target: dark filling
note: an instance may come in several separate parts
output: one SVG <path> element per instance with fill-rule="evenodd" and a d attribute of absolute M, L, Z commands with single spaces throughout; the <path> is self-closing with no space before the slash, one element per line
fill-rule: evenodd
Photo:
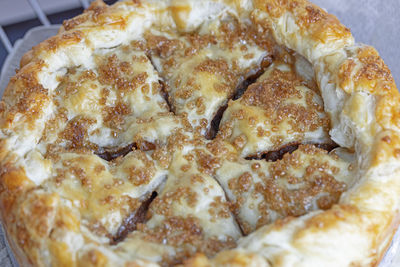
<path fill-rule="evenodd" d="M 313 144 L 317 147 L 321 149 L 323 149 L 329 152 L 330 152 L 334 149 L 340 146 L 338 145 L 332 141 L 332 143 L 320 144 Z"/>
<path fill-rule="evenodd" d="M 300 144 L 292 144 L 294 145 L 289 145 L 285 146 L 280 149 L 275 151 L 271 151 L 266 153 L 262 156 L 262 158 L 268 161 L 274 161 L 281 160 L 286 153 L 291 153 L 298 149 L 299 145 Z"/>
<path fill-rule="evenodd" d="M 248 77 L 238 85 L 232 98 L 232 100 L 236 100 L 240 98 L 251 84 L 255 83 L 259 77 L 263 74 L 266 68 L 270 66 L 273 61 L 273 56 L 269 55 L 264 57 L 261 63 L 259 68 L 256 70 L 254 74 Z M 210 128 L 205 136 L 207 140 L 211 140 L 215 138 L 218 132 L 221 119 L 222 119 L 223 114 L 227 108 L 227 104 L 223 105 L 225 106 L 220 107 L 216 114 L 211 122 Z M 163 85 L 163 89 L 164 87 L 166 85 Z"/>
<path fill-rule="evenodd" d="M 263 159 L 271 162 L 281 160 L 285 154 L 289 153 L 293 153 L 296 149 L 297 150 L 300 144 L 290 144 L 280 148 L 279 150 L 271 151 L 264 153 L 260 153 L 259 155 L 251 156 L 246 157 L 247 160 L 259 159 Z M 313 144 L 314 146 L 325 150 L 329 152 L 338 147 L 338 145 L 332 142 L 333 143 L 321 144 Z"/>
<path fill-rule="evenodd" d="M 110 161 L 116 158 L 127 155 L 130 152 L 135 148 L 135 144 L 131 144 L 127 146 L 116 150 L 103 150 L 105 151 L 100 153 L 96 152 L 95 154 L 101 158 L 107 161 Z"/>
<path fill-rule="evenodd" d="M 114 245 L 124 240 L 129 233 L 137 229 L 137 224 L 146 222 L 146 215 L 148 210 L 151 203 L 157 196 L 157 192 L 153 192 L 149 198 L 146 201 L 142 202 L 141 206 L 138 208 L 136 212 L 127 217 L 119 228 L 116 234 L 112 239 L 110 243 L 112 245 Z"/>
<path fill-rule="evenodd" d="M 154 150 L 156 149 L 156 145 L 153 143 L 143 140 L 138 142 L 137 141 L 136 146 L 139 150 L 144 151 Z"/>
<path fill-rule="evenodd" d="M 173 112 L 175 115 L 175 110 L 170 101 L 169 95 L 167 87 L 168 86 L 164 81 L 160 80 L 159 81 L 159 82 L 161 86 L 161 93 L 167 104 L 170 112 Z"/>
<path fill-rule="evenodd" d="M 206 139 L 211 140 L 215 138 L 218 132 L 219 128 L 220 122 L 224 113 L 227 108 L 227 104 L 223 106 L 219 108 L 219 109 L 211 122 L 210 128 L 206 134 Z"/>
<path fill-rule="evenodd" d="M 266 68 L 267 68 L 271 65 L 273 61 L 273 57 L 271 55 L 267 55 L 269 56 L 264 57 L 260 65 L 260 68 L 252 75 L 248 77 L 241 83 L 240 83 L 236 89 L 236 92 L 232 99 L 235 100 L 239 99 L 244 93 L 251 84 L 255 83 L 260 76 L 264 73 Z"/>

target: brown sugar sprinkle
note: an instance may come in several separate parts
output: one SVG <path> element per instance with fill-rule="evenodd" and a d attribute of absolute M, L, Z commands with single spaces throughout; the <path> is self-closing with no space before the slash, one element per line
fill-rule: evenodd
<path fill-rule="evenodd" d="M 203 229 L 198 219 L 192 216 L 183 217 L 179 216 L 172 216 L 165 219 L 161 225 L 154 228 L 148 228 L 144 225 L 140 225 L 140 230 L 146 234 L 146 240 L 161 244 L 167 244 L 174 247 L 179 248 L 178 253 L 173 257 L 167 257 L 163 258 L 163 262 L 169 266 L 182 263 L 184 260 L 193 256 L 196 252 L 203 253 L 209 257 L 214 255 L 221 250 L 235 247 L 236 244 L 233 238 L 228 236 L 225 241 L 220 240 L 216 237 L 206 237 Z"/>
<path fill-rule="evenodd" d="M 206 109 L 206 107 L 204 103 L 204 98 L 202 97 L 200 97 L 195 100 L 196 101 L 195 104 L 197 109 L 196 112 L 199 115 L 205 114 L 204 113 Z"/>
<path fill-rule="evenodd" d="M 79 75 L 78 81 L 81 82 L 88 80 L 95 80 L 97 79 L 97 75 L 91 70 L 87 70 L 83 72 Z"/>
<path fill-rule="evenodd" d="M 86 118 L 82 116 L 77 116 L 68 122 L 65 128 L 59 135 L 60 138 L 69 141 L 68 147 L 72 149 L 85 147 L 92 148 L 96 148 L 94 144 L 91 144 L 88 140 L 88 128 L 91 125 L 96 123 L 96 119 Z"/>
<path fill-rule="evenodd" d="M 214 196 L 213 202 L 210 203 L 208 211 L 211 216 L 211 221 L 214 222 L 218 219 L 223 218 L 223 219 L 228 218 L 231 216 L 230 210 L 230 206 L 228 202 L 224 200 L 223 200 L 221 196 L 216 196 L 215 198 Z"/>
<path fill-rule="evenodd" d="M 182 165 L 180 169 L 184 172 L 186 172 L 190 170 L 191 166 L 190 164 L 185 164 L 187 165 Z"/>
<path fill-rule="evenodd" d="M 230 67 L 226 61 L 221 59 L 214 60 L 212 59 L 206 59 L 201 63 L 197 66 L 195 68 L 195 72 L 207 72 L 213 75 L 217 75 L 224 78 L 223 79 L 229 83 L 225 86 L 217 86 L 215 89 L 225 92 L 232 93 L 233 88 L 236 84 L 238 79 L 237 75 L 231 71 Z"/>
<path fill-rule="evenodd" d="M 148 79 L 148 74 L 146 72 L 142 72 L 144 73 L 141 73 L 137 75 L 133 78 L 131 82 L 132 86 L 131 88 L 133 88 L 133 89 L 138 87 L 144 84 L 145 84 L 147 77 Z"/>
<path fill-rule="evenodd" d="M 142 51 L 146 51 L 147 53 L 146 48 L 147 50 L 147 45 L 145 41 L 139 40 L 133 40 L 135 41 L 131 41 L 129 47 L 133 49 L 134 50 Z"/>
<path fill-rule="evenodd" d="M 326 15 L 322 13 L 319 9 L 312 6 L 307 6 L 306 9 L 307 13 L 308 13 L 305 19 L 306 24 L 308 25 L 319 21 L 325 18 L 326 16 Z"/>
<path fill-rule="evenodd" d="M 192 244 L 202 238 L 203 234 L 203 230 L 197 218 L 188 216 L 190 217 L 183 218 L 183 217 L 172 216 L 164 220 L 162 227 L 161 225 L 155 229 L 146 229 L 147 239 L 154 242 L 161 243 L 166 243 L 170 245 L 178 247 L 187 244 Z"/>
<path fill-rule="evenodd" d="M 69 172 L 71 172 L 77 179 L 81 181 L 82 187 L 87 188 L 87 189 L 90 193 L 92 190 L 92 182 L 90 178 L 88 178 L 86 172 L 81 168 L 76 165 L 78 164 L 74 164 L 68 168 Z"/>
<path fill-rule="evenodd" d="M 291 127 L 290 131 L 293 132 L 295 131 L 300 133 L 308 131 L 315 131 L 320 127 L 329 128 L 329 119 L 321 119 L 318 112 L 323 112 L 323 107 L 312 100 L 312 94 L 306 94 L 306 107 L 298 104 L 290 103 L 285 103 L 286 100 L 294 98 L 302 99 L 302 94 L 296 86 L 300 86 L 301 82 L 295 74 L 290 72 L 285 72 L 275 69 L 272 73 L 269 79 L 250 85 L 248 89 L 239 101 L 246 105 L 262 107 L 265 111 L 265 113 L 269 120 L 268 124 L 279 125 L 285 120 L 289 119 L 288 123 Z M 261 129 L 256 133 L 260 136 L 269 135 Z M 285 141 L 282 139 L 273 140 L 276 146 Z M 244 119 L 244 114 L 235 114 L 232 117 Z M 280 130 L 278 126 L 272 126 L 272 132 L 278 132 Z M 247 118 L 247 119 L 251 125 L 251 118 Z"/>
<path fill-rule="evenodd" d="M 147 184 L 151 181 L 152 177 L 154 177 L 155 171 L 154 162 L 151 161 L 146 159 L 145 161 L 144 159 L 145 166 L 141 167 L 135 166 L 130 167 L 129 170 L 129 175 L 128 180 L 133 184 L 136 186 Z"/>
<path fill-rule="evenodd" d="M 90 13 L 92 17 L 92 19 L 96 22 L 98 21 L 100 16 L 107 11 L 107 4 L 106 4 L 102 1 L 94 1 L 96 2 L 92 2 L 88 8 L 83 12 L 86 13 Z"/>
<path fill-rule="evenodd" d="M 160 196 L 154 200 L 150 207 L 150 212 L 153 214 L 157 214 L 167 216 L 173 216 L 173 203 L 182 203 L 185 201 L 189 207 L 193 207 L 197 204 L 198 198 L 197 193 L 192 190 L 191 188 L 183 186 L 179 186 L 175 190 L 167 192 L 166 194 Z"/>
<path fill-rule="evenodd" d="M 223 21 L 220 26 L 221 36 L 218 36 L 218 40 L 222 40 L 221 44 L 231 49 L 233 45 L 242 41 L 246 41 L 248 43 L 255 43 L 257 39 L 260 39 L 258 45 L 263 48 L 268 48 L 267 51 L 271 48 L 270 44 L 266 45 L 263 41 L 267 40 L 262 34 L 258 34 L 256 27 L 252 25 L 248 25 L 240 23 L 236 20 L 232 20 L 228 21 Z"/>
<path fill-rule="evenodd" d="M 104 84 L 112 85 L 117 81 L 119 80 L 120 72 L 119 73 L 120 62 L 118 58 L 115 54 L 114 54 L 107 58 L 106 63 L 106 64 L 101 65 L 99 68 L 99 81 Z"/>
<path fill-rule="evenodd" d="M 145 36 L 145 38 L 147 40 L 147 44 L 150 50 L 163 57 L 168 57 L 172 55 L 175 51 L 183 49 L 184 45 L 183 44 L 180 40 L 174 39 L 169 39 L 163 36 L 158 36 L 149 34 Z"/>
<path fill-rule="evenodd" d="M 211 141 L 206 144 L 206 148 L 215 156 L 217 156 L 228 153 L 228 149 L 225 144 L 222 140 L 217 138 Z"/>
<path fill-rule="evenodd" d="M 254 165 L 253 163 L 251 167 L 253 171 L 257 170 L 261 167 L 259 163 L 254 163 Z"/>
<path fill-rule="evenodd" d="M 82 40 L 82 32 L 80 31 L 73 31 L 75 32 L 70 32 L 62 34 L 61 38 L 57 36 L 54 36 L 45 41 L 45 42 L 38 45 L 33 48 L 34 50 L 39 49 L 43 46 L 42 49 L 51 50 L 55 50 L 61 45 L 72 44 L 77 43 Z"/>
<path fill-rule="evenodd" d="M 297 179 L 293 180 L 289 173 L 292 168 L 296 169 L 304 164 L 299 158 L 297 153 L 293 153 L 284 155 L 282 160 L 272 163 L 269 169 L 271 179 L 264 180 L 264 184 L 260 184 L 256 185 L 256 191 L 262 195 L 272 210 L 278 211 L 285 216 L 298 216 L 307 212 L 311 199 L 317 199 L 317 204 L 321 204 L 320 208 L 324 209 L 328 208 L 333 204 L 337 202 L 340 196 L 346 189 L 346 184 L 338 181 L 330 174 L 331 167 L 328 162 L 320 162 L 315 159 L 312 159 L 306 169 L 305 175 L 299 180 Z M 304 184 L 300 189 L 292 190 L 288 190 L 279 185 L 282 179 L 290 179 L 292 183 L 298 181 Z M 310 155 L 318 153 L 327 153 L 311 145 L 300 146 L 300 150 Z M 329 196 L 318 202 L 320 193 L 328 194 Z"/>
<path fill-rule="evenodd" d="M 169 165 L 172 159 L 172 157 L 171 153 L 168 152 L 167 148 L 163 147 L 160 148 L 156 149 L 155 149 L 153 153 L 151 155 L 152 159 L 157 161 L 163 168 L 168 168 Z"/>
<path fill-rule="evenodd" d="M 120 129 L 121 127 L 125 122 L 124 116 L 125 116 L 131 113 L 131 111 L 130 107 L 126 104 L 122 102 L 118 102 L 114 107 L 107 106 L 103 107 L 103 113 L 102 111 L 103 118 L 105 125 L 111 128 L 116 129 Z"/>
<path fill-rule="evenodd" d="M 237 148 L 243 148 L 247 142 L 247 137 L 243 134 L 240 135 L 233 140 L 233 145 Z"/>
<path fill-rule="evenodd" d="M 244 173 L 237 178 L 230 179 L 228 182 L 228 186 L 231 191 L 236 195 L 240 195 L 245 192 L 248 192 L 252 186 L 253 184 L 253 182 L 251 174 L 247 172 Z"/>
<path fill-rule="evenodd" d="M 191 181 L 193 184 L 198 183 L 202 184 L 206 181 L 205 180 L 201 175 L 195 174 L 191 176 Z M 189 166 L 190 169 L 190 165 L 186 165 L 184 166 Z M 182 171 L 184 171 L 183 169 Z"/>
<path fill-rule="evenodd" d="M 43 105 L 48 101 L 47 91 L 38 81 L 36 75 L 32 72 L 20 72 L 11 79 L 10 83 L 22 83 L 23 86 L 19 87 L 25 89 L 19 93 L 20 97 L 15 105 L 11 107 L 11 111 L 16 111 L 24 114 L 29 113 L 29 117 L 33 119 L 41 114 Z M 38 64 L 41 65 L 41 63 Z"/>
<path fill-rule="evenodd" d="M 121 62 L 115 54 L 114 54 L 107 58 L 106 64 L 104 64 L 99 67 L 99 79 L 100 83 L 107 85 L 113 86 L 122 91 L 135 90 L 141 85 L 145 84 L 148 74 L 144 72 L 138 74 L 132 78 L 128 78 L 133 74 L 131 63 L 125 61 Z"/>
<path fill-rule="evenodd" d="M 284 155 L 282 159 L 275 162 L 270 163 L 267 174 L 261 167 L 259 163 L 252 164 L 252 170 L 261 178 L 261 182 L 254 182 L 251 174 L 246 172 L 228 181 L 228 188 L 235 196 L 236 201 L 230 205 L 234 214 L 238 215 L 240 210 L 244 208 L 257 209 L 260 215 L 257 224 L 257 228 L 272 222 L 276 215 L 272 217 L 271 211 L 278 215 L 278 218 L 283 218 L 287 216 L 300 216 L 308 212 L 316 206 L 321 209 L 329 209 L 333 204 L 337 203 L 341 195 L 347 188 L 346 184 L 335 179 L 333 175 L 338 174 L 341 169 L 324 160 L 319 160 L 319 155 L 326 155 L 327 151 L 316 147 L 312 145 L 300 145 L 297 151 L 293 153 Z M 245 234 L 249 234 L 253 230 L 242 217 L 239 222 Z M 250 197 L 256 199 L 262 197 L 262 200 L 256 207 L 253 203 L 245 207 L 246 199 Z M 297 169 L 301 169 L 305 167 L 305 172 L 300 178 L 293 175 Z M 304 153 L 312 159 L 304 160 L 298 152 Z M 287 188 L 288 184 L 295 185 L 292 190 Z"/>
<path fill-rule="evenodd" d="M 393 78 L 389 69 L 374 48 L 370 47 L 365 47 L 360 49 L 358 53 L 358 58 L 362 63 L 362 67 L 357 73 L 354 78 L 355 78 L 357 83 L 360 83 L 364 81 L 375 81 L 377 80 L 381 82 L 377 83 L 370 83 L 374 85 L 371 89 L 375 88 L 378 85 L 389 89 L 393 87 L 394 82 Z"/>
<path fill-rule="evenodd" d="M 273 111 L 277 109 L 282 102 L 289 98 L 295 97 L 301 99 L 302 97 L 300 91 L 294 87 L 301 85 L 301 81 L 298 79 L 294 73 L 281 71 L 277 69 L 274 69 L 271 74 L 269 79 L 251 85 L 241 98 L 241 102 L 248 105 L 263 107 L 267 111 Z"/>
<path fill-rule="evenodd" d="M 61 92 L 62 89 L 63 90 L 65 95 L 67 96 L 76 94 L 77 93 L 78 93 L 79 86 L 80 86 L 78 82 L 77 82 L 68 81 L 64 83 L 58 88 L 61 89 L 56 91 Z"/>
<path fill-rule="evenodd" d="M 220 159 L 207 153 L 203 150 L 197 149 L 196 151 L 195 149 L 196 159 L 196 163 L 197 161 L 199 171 L 206 174 L 211 175 L 215 174 L 216 169 L 220 167 L 221 166 Z"/>
<path fill-rule="evenodd" d="M 146 72 L 140 73 L 130 79 L 129 77 L 133 75 L 133 69 L 130 62 L 123 61 L 121 62 L 115 54 L 114 54 L 107 58 L 106 63 L 99 66 L 99 81 L 103 84 L 112 86 L 122 91 L 135 90 L 141 85 L 145 84 L 148 75 Z"/>
<path fill-rule="evenodd" d="M 186 39 L 190 44 L 189 48 L 192 49 L 192 52 L 195 52 L 208 46 L 212 44 L 216 45 L 217 43 L 216 37 L 212 35 L 208 34 L 201 35 L 197 33 L 191 33 L 185 37 Z"/>
<path fill-rule="evenodd" d="M 53 136 L 51 135 L 56 134 L 57 131 L 60 127 L 62 125 L 68 121 L 66 110 L 62 109 L 64 108 L 59 108 L 58 110 L 52 119 L 50 119 L 46 122 L 40 142 L 44 142 L 48 141 L 48 137 Z"/>
<path fill-rule="evenodd" d="M 105 166 L 101 164 L 99 164 L 95 166 L 94 171 L 96 174 L 100 174 L 104 171 L 106 170 Z"/>

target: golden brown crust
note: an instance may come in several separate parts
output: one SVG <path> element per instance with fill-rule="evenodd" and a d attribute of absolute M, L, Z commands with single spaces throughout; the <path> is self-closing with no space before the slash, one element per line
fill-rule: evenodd
<path fill-rule="evenodd" d="M 0 212 L 11 246 L 20 264 L 43 266 L 151 266 L 153 262 L 168 261 L 191 266 L 373 266 L 379 263 L 399 223 L 400 165 L 400 96 L 390 72 L 374 48 L 355 44 L 350 31 L 333 16 L 305 0 L 229 0 L 179 1 L 171 0 L 155 4 L 150 1 L 134 1 L 119 3 L 109 7 L 100 1 L 95 1 L 85 13 L 64 23 L 58 34 L 35 47 L 21 59 L 21 68 L 11 80 L 0 104 Z M 348 183 L 349 190 L 342 194 L 338 203 L 325 211 L 317 210 L 296 218 L 288 217 L 274 221 L 243 237 L 234 218 L 237 214 L 229 210 L 224 190 L 213 178 L 227 161 L 238 162 L 240 157 L 235 148 L 219 139 L 207 141 L 191 129 L 200 125 L 204 129 L 210 126 L 213 115 L 198 121 L 202 116 L 190 118 L 184 108 L 179 119 L 168 112 L 168 101 L 163 100 L 158 74 L 142 51 L 126 52 L 129 43 L 134 39 L 128 50 L 141 48 L 143 40 L 151 42 L 143 32 L 154 30 L 161 35 L 176 32 L 176 36 L 186 32 L 219 29 L 209 21 L 227 13 L 241 22 L 250 20 L 263 33 L 271 31 L 277 43 L 302 55 L 313 67 L 327 114 L 331 122 L 330 136 L 341 148 L 334 153 L 352 163 L 347 167 L 356 179 Z M 199 50 L 200 62 L 192 69 L 208 74 L 213 80 L 236 84 L 236 75 L 246 77 L 244 72 L 255 64 L 246 62 L 238 69 L 239 57 L 232 56 L 236 41 L 230 40 L 232 47 L 214 41 L 210 50 Z M 153 190 L 163 196 L 151 206 L 152 217 L 117 245 L 109 245 L 110 235 L 120 232 L 116 227 L 129 212 L 135 213 Z M 148 152 L 132 152 L 109 163 L 93 155 L 93 151 L 101 154 L 114 145 L 127 146 L 131 142 Z M 156 44 L 167 45 L 154 49 L 168 62 L 177 58 L 177 44 L 164 38 Z M 184 91 L 186 75 L 167 82 L 173 89 Z M 102 147 L 101 138 L 96 139 L 107 126 L 115 139 Z M 127 55 L 137 67 L 142 64 L 145 71 L 137 73 L 122 58 Z M 209 200 L 208 193 L 215 197 L 204 215 L 201 205 Z M 123 128 L 126 121 L 141 127 L 139 131 Z M 97 104 L 104 108 L 98 118 L 92 109 Z M 137 112 L 143 106 L 157 106 L 157 110 Z M 265 55 L 260 52 L 246 56 L 249 61 Z M 175 64 L 176 69 L 164 70 L 166 76 L 174 74 L 181 65 Z M 229 91 L 218 104 L 216 110 L 233 94 Z M 201 116 L 206 103 L 195 103 Z M 242 189 L 249 181 L 249 177 L 240 176 Z M 228 55 L 232 61 L 219 59 L 215 54 Z M 88 102 L 88 107 L 79 109 L 77 104 Z M 165 225 L 172 227 L 177 231 L 171 235 Z M 167 172 L 171 177 L 164 186 L 163 181 Z M 131 101 L 140 99 L 145 103 L 141 106 Z M 155 204 L 164 200 L 165 210 Z M 267 47 L 249 42 L 258 49 Z M 160 104 L 147 104 L 156 98 Z M 125 129 L 131 136 L 121 137 Z M 88 73 L 85 69 L 94 69 L 97 73 Z M 346 154 L 353 154 L 354 158 L 346 159 Z M 211 77 L 214 71 L 222 77 Z M 172 102 L 175 112 L 179 104 Z M 94 128 L 99 120 L 102 127 Z M 126 90 L 126 94 L 112 94 Z M 102 183 L 113 180 L 113 185 Z M 161 135 L 154 135 L 154 128 Z M 191 190 L 202 190 L 194 194 Z"/>

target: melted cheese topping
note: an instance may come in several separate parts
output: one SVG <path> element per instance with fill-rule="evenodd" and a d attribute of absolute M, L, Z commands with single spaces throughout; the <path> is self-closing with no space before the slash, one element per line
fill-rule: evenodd
<path fill-rule="evenodd" d="M 354 181 L 355 177 L 351 171 L 351 165 L 346 161 L 340 158 L 333 152 L 328 153 L 311 145 L 304 145 L 291 154 L 285 154 L 282 160 L 274 162 L 267 162 L 263 160 L 255 160 L 247 161 L 243 160 L 231 161 L 226 161 L 216 173 L 216 178 L 224 189 L 233 206 L 234 212 L 237 216 L 244 233 L 248 234 L 260 227 L 281 218 L 289 216 L 299 216 L 313 210 L 322 209 L 328 209 L 337 202 L 340 196 Z"/>
<path fill-rule="evenodd" d="M 241 151 L 242 156 L 257 156 L 262 153 L 279 149 L 286 145 L 302 143 L 331 143 L 328 133 L 329 129 L 329 120 L 323 109 L 323 103 L 319 95 L 313 90 L 307 87 L 307 83 L 294 71 L 290 65 L 281 63 L 274 63 L 254 84 L 250 85 L 241 98 L 234 101 L 230 101 L 221 121 L 219 136 L 233 143 L 237 149 Z"/>

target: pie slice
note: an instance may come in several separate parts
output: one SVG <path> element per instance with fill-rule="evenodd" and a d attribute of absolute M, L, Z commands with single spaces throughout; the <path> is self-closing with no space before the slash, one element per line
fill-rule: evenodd
<path fill-rule="evenodd" d="M 11 248 L 21 266 L 262 266 L 268 267 L 315 266 L 376 266 L 381 261 L 399 224 L 400 197 L 400 96 L 390 72 L 374 48 L 355 43 L 350 31 L 334 17 L 306 0 L 137 0 L 119 2 L 111 6 L 96 0 L 83 14 L 64 22 L 58 34 L 35 47 L 22 58 L 20 68 L 10 82 L 0 103 L 0 214 Z"/>
<path fill-rule="evenodd" d="M 238 238 L 242 236 L 240 229 L 233 217 L 223 189 L 219 186 L 218 182 L 204 171 L 200 166 L 193 162 L 198 157 L 195 152 L 186 154 L 180 153 L 175 154 L 169 170 L 168 180 L 160 193 L 150 206 L 149 213 L 150 218 L 143 227 L 143 230 L 146 234 L 146 239 L 158 243 L 162 243 L 174 247 L 175 254 L 170 261 L 172 263 L 178 263 L 189 256 L 200 252 L 210 256 L 223 249 L 235 247 L 235 243 Z"/>
<path fill-rule="evenodd" d="M 264 160 L 248 160 L 226 161 L 217 172 L 216 178 L 224 189 L 243 230 L 246 235 L 263 226 L 277 220 L 292 216 L 298 217 L 313 210 L 328 209 L 339 200 L 341 194 L 354 184 L 355 178 L 352 165 L 347 159 L 353 155 L 348 152 L 346 160 L 340 158 L 335 151 L 329 153 L 312 145 L 301 145 L 297 150 L 290 154 L 284 154 L 283 159 L 268 163 Z"/>
<path fill-rule="evenodd" d="M 131 46 L 124 46 L 116 48 L 99 50 L 93 57 L 91 64 L 95 67 L 85 68 L 81 66 L 68 69 L 55 90 L 54 102 L 56 115 L 46 123 L 45 132 L 41 142 L 46 143 L 56 143 L 68 149 L 84 148 L 95 149 L 99 153 L 110 151 L 115 151 L 123 147 L 133 144 L 141 148 L 152 147 L 166 142 L 168 135 L 175 130 L 182 127 L 182 119 L 170 113 L 167 102 L 163 95 L 162 86 L 159 82 L 159 77 L 149 59 L 143 51 L 137 51 Z"/>
<path fill-rule="evenodd" d="M 302 78 L 295 70 L 295 65 L 276 62 L 272 64 L 255 82 L 249 86 L 242 96 L 238 100 L 230 101 L 221 121 L 221 125 L 219 135 L 234 144 L 244 157 L 259 156 L 265 152 L 276 151 L 291 145 L 306 144 L 310 143 L 332 145 L 329 135 L 329 119 L 323 110 L 323 102 L 317 91 L 307 87 L 307 80 Z"/>

